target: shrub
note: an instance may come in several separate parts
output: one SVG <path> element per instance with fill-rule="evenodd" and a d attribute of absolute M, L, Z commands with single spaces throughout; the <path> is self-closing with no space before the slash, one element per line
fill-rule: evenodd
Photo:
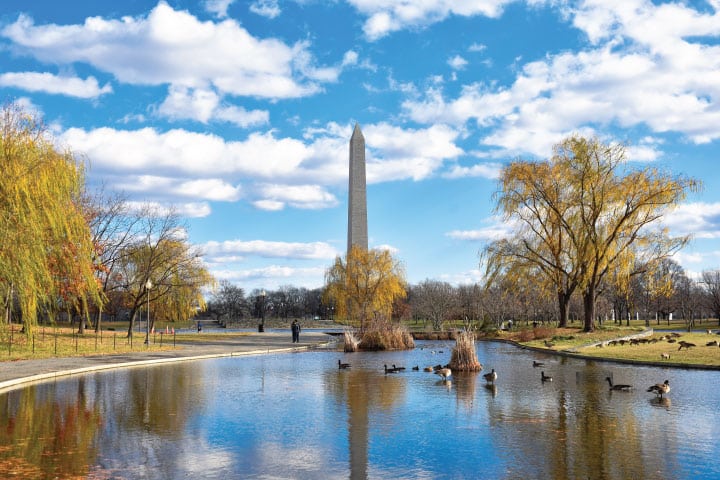
<path fill-rule="evenodd" d="M 526 329 L 522 329 L 524 330 L 520 330 L 517 334 L 517 341 L 522 342 L 527 342 L 532 341 L 535 337 L 534 333 L 532 330 Z"/>
<path fill-rule="evenodd" d="M 533 327 L 533 335 L 535 340 L 540 340 L 552 337 L 555 333 L 555 328 L 547 327 L 543 326 Z"/>

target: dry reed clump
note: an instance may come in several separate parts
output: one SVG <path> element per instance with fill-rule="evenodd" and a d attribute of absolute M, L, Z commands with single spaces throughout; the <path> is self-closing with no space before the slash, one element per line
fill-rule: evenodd
<path fill-rule="evenodd" d="M 534 327 L 533 330 L 534 339 L 540 340 L 553 337 L 555 335 L 556 329 L 550 327 L 540 326 L 538 327 Z"/>
<path fill-rule="evenodd" d="M 453 349 L 449 365 L 452 371 L 478 371 L 482 370 L 482 366 L 478 360 L 475 347 L 475 336 L 474 332 L 465 330 L 457 333 L 456 338 L 456 345 Z"/>
<path fill-rule="evenodd" d="M 359 348 L 363 350 L 397 350 L 410 349 L 414 348 L 415 344 L 413 337 L 405 326 L 385 321 L 375 321 L 370 323 L 362 334 L 362 338 L 360 339 Z"/>
<path fill-rule="evenodd" d="M 535 336 L 533 331 L 529 329 L 523 329 L 518 332 L 516 337 L 518 342 L 528 342 L 534 340 Z"/>
<path fill-rule="evenodd" d="M 354 352 L 358 351 L 359 339 L 355 335 L 354 331 L 350 329 L 345 329 L 343 333 L 344 345 L 344 352 Z"/>

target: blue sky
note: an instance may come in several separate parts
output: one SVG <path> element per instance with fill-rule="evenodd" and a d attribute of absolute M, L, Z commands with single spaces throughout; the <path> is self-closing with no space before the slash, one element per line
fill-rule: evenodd
<path fill-rule="evenodd" d="M 720 184 L 715 161 L 720 148 L 720 0 L 695 1 L 591 0 L 586 1 L 436 0 L 303 0 L 29 1 L 3 0 L 0 6 L 0 99 L 14 100 L 41 114 L 59 143 L 88 161 L 88 182 L 124 192 L 133 202 L 175 207 L 187 219 L 189 240 L 205 249 L 207 265 L 218 279 L 227 279 L 247 289 L 322 285 L 325 270 L 346 247 L 348 143 L 354 123 L 360 123 L 367 145 L 369 246 L 390 248 L 404 264 L 411 284 L 430 278 L 457 284 L 479 281 L 478 253 L 486 242 L 502 235 L 507 226 L 492 213 L 499 169 L 516 158 L 547 158 L 553 145 L 572 132 L 597 136 L 603 140 L 627 142 L 630 165 L 654 166 L 701 179 L 705 186 L 664 221 L 673 234 L 693 233 L 695 239 L 676 259 L 691 274 L 720 267 Z"/>

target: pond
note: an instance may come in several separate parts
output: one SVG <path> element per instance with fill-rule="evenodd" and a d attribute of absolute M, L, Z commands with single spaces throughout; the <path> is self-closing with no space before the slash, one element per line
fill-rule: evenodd
<path fill-rule="evenodd" d="M 720 478 L 720 419 L 720 372 L 631 366 L 540 355 L 505 344 L 482 342 L 477 345 L 478 357 L 485 368 L 480 374 L 454 374 L 447 383 L 422 367 L 448 362 L 454 342 L 418 342 L 415 351 L 354 354 L 326 351 L 214 359 L 109 371 L 38 384 L 0 395 L 0 478 L 99 478 L 138 479 L 322 478 L 381 479 L 420 478 L 569 479 Z M 646 391 L 648 386 L 669 379 L 672 391 L 661 400 Z M 606 377 L 635 386 L 631 392 L 610 392 Z M 488 386 L 482 376 L 493 368 L 499 373 L 495 386 Z M 407 367 L 403 372 L 385 375 L 384 364 Z M 338 369 L 338 358 L 352 365 L 348 370 Z M 551 382 L 541 382 L 541 370 L 554 378 Z M 533 360 L 545 362 L 542 367 L 533 367 Z"/>

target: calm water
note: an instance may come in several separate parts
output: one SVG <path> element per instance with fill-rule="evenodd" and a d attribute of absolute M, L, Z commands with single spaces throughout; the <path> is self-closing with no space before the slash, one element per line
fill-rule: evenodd
<path fill-rule="evenodd" d="M 479 374 L 456 374 L 449 384 L 421 368 L 448 361 L 453 342 L 418 342 L 418 348 L 409 352 L 343 354 L 328 351 L 208 360 L 105 372 L 37 385 L 0 395 L 0 478 L 121 478 L 125 479 L 266 478 L 371 478 L 620 479 L 720 479 L 720 372 L 692 371 L 627 366 L 544 357 L 500 343 L 478 343 L 478 356 L 486 369 Z M 667 379 L 671 382 L 672 391 L 662 403 L 645 390 L 649 385 Z M 635 385 L 633 393 L 609 392 L 605 377 L 611 375 L 616 382 Z M 495 388 L 487 387 L 481 375 L 494 367 L 500 374 Z M 384 376 L 382 364 L 406 366 L 404 373 Z M 350 370 L 337 369 L 338 358 L 353 364 Z M 551 383 L 540 382 L 540 370 L 554 377 Z M 532 359 L 545 361 L 544 368 L 532 368 Z"/>

